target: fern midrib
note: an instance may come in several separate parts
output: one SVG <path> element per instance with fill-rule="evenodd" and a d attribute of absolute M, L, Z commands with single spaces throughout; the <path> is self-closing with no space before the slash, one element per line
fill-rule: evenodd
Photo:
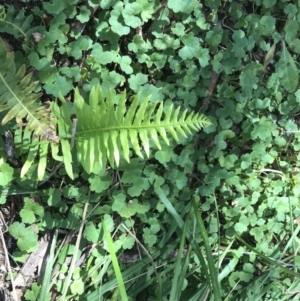
<path fill-rule="evenodd" d="M 12 23 L 8 21 L 4 20 L 0 20 L 0 22 L 2 22 L 10 25 L 20 31 L 21 33 L 24 37 L 26 40 L 27 36 L 26 33 L 19 27 Z"/>
<path fill-rule="evenodd" d="M 35 116 L 28 110 L 26 106 L 23 105 L 21 101 L 14 92 L 13 92 L 3 76 L 2 75 L 0 72 L 0 78 L 6 87 L 17 101 L 22 107 L 27 114 L 29 116 L 34 120 L 45 133 L 47 133 L 46 129 L 43 126 Z"/>
<path fill-rule="evenodd" d="M 176 127 L 181 126 L 179 127 L 187 126 L 191 127 L 190 125 L 196 126 L 197 125 L 201 123 L 199 122 L 192 121 L 188 122 L 178 122 L 173 124 L 171 123 L 152 124 L 148 125 L 137 125 L 139 126 L 131 125 L 128 126 L 122 125 L 110 127 L 101 128 L 83 129 L 85 130 L 76 131 L 76 136 L 83 136 L 88 133 L 95 132 L 99 133 L 104 132 L 126 130 L 130 131 L 131 130 L 135 130 L 139 131 L 142 129 L 150 129 L 161 128 Z"/>

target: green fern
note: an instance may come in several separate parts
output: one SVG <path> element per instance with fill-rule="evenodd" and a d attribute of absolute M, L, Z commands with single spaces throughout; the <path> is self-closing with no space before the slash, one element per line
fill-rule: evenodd
<path fill-rule="evenodd" d="M 91 173 L 97 161 L 104 168 L 108 162 L 111 166 L 118 166 L 122 155 L 129 163 L 130 157 L 130 148 L 132 148 L 138 156 L 143 157 L 142 150 L 148 157 L 150 152 L 150 140 L 154 142 L 157 148 L 161 150 L 160 138 L 169 144 L 169 136 L 173 137 L 175 141 L 179 141 L 178 135 L 191 134 L 191 130 L 199 130 L 203 127 L 212 124 L 206 117 L 197 113 L 180 112 L 180 108 L 174 110 L 172 105 L 166 109 L 162 102 L 150 103 L 149 97 L 141 101 L 138 95 L 134 96 L 130 102 L 126 102 L 126 91 L 117 96 L 114 90 L 110 90 L 105 100 L 100 86 L 93 87 L 86 102 L 80 94 L 79 90 L 75 89 L 74 105 L 77 119 L 77 126 L 75 130 L 71 120 L 71 114 L 64 98 L 60 94 L 59 101 L 54 101 L 50 108 L 44 105 L 40 106 L 38 100 L 41 94 L 33 93 L 38 83 L 31 81 L 31 74 L 26 74 L 25 65 L 16 70 L 13 52 L 7 52 L 4 43 L 0 38 L 0 112 L 8 111 L 2 121 L 2 125 L 14 119 L 21 127 L 15 131 L 15 142 L 21 153 L 29 154 L 21 170 L 21 177 L 27 173 L 34 162 L 38 162 L 37 172 L 38 180 L 42 180 L 45 175 L 49 152 L 55 161 L 63 162 L 68 175 L 73 179 L 72 162 L 72 152 L 77 154 L 79 161 L 87 173 Z M 72 150 L 75 139 L 74 152 Z"/>
<path fill-rule="evenodd" d="M 105 167 L 107 158 L 111 166 L 118 166 L 122 155 L 129 163 L 130 145 L 138 156 L 143 157 L 141 147 L 149 157 L 150 147 L 150 139 L 154 142 L 157 148 L 161 149 L 159 136 L 169 145 L 168 134 L 174 138 L 177 142 L 179 141 L 178 134 L 184 136 L 191 134 L 191 130 L 199 130 L 203 127 L 210 125 L 211 123 L 205 116 L 193 112 L 188 114 L 186 110 L 180 114 L 180 108 L 174 110 L 172 105 L 168 108 L 165 114 L 163 114 L 165 108 L 162 102 L 149 104 L 149 97 L 141 101 L 138 95 L 133 98 L 131 103 L 126 106 L 126 91 L 119 96 L 112 90 L 110 90 L 106 99 L 104 99 L 100 86 L 92 88 L 90 93 L 88 104 L 80 94 L 78 89 L 75 89 L 75 104 L 77 120 L 76 135 L 76 151 L 79 161 L 87 173 L 91 173 L 96 162 L 99 162 L 102 167 Z M 60 96 L 62 103 L 60 108 L 57 103 L 53 103 L 53 111 L 57 118 L 60 140 L 62 144 L 63 157 L 67 172 L 71 177 L 71 149 L 69 141 L 72 125 L 69 118 L 70 114 L 64 98 Z"/>
<path fill-rule="evenodd" d="M 26 70 L 24 65 L 17 70 L 14 61 L 14 52 L 7 52 L 5 45 L 2 39 L 0 39 L 0 112 L 9 110 L 2 120 L 2 125 L 3 125 L 15 118 L 17 123 L 22 127 L 25 119 L 26 121 L 26 127 L 33 132 L 34 137 L 38 137 L 43 136 L 49 138 L 55 139 L 55 136 L 50 129 L 50 124 L 49 119 L 51 119 L 50 114 L 51 112 L 48 106 L 40 106 L 37 101 L 40 98 L 41 94 L 33 92 L 39 82 L 31 82 L 32 74 L 25 74 Z"/>
<path fill-rule="evenodd" d="M 24 10 L 25 9 L 21 9 L 16 15 L 16 12 L 13 6 L 14 5 L 9 5 L 6 11 L 4 5 L 0 5 L 0 32 L 4 32 L 12 35 L 16 38 L 22 38 L 26 39 L 29 38 L 30 34 L 31 34 L 37 31 L 40 27 L 41 26 L 35 27 L 32 26 L 32 22 L 33 18 L 32 15 L 26 16 L 25 17 Z"/>
<path fill-rule="evenodd" d="M 2 120 L 1 124 L 4 125 L 14 119 L 20 127 L 16 132 L 18 146 L 22 148 L 22 151 L 27 150 L 28 156 L 26 161 L 21 171 L 21 176 L 26 174 L 37 156 L 39 157 L 38 172 L 38 179 L 41 180 L 44 176 L 47 163 L 47 155 L 50 142 L 54 143 L 58 143 L 58 139 L 56 136 L 56 131 L 55 120 L 48 105 L 39 105 L 39 99 L 42 94 L 33 92 L 39 82 L 32 82 L 32 74 L 26 74 L 26 69 L 24 65 L 17 70 L 14 61 L 14 52 L 8 52 L 2 39 L 0 39 L 0 112 L 8 111 Z"/>

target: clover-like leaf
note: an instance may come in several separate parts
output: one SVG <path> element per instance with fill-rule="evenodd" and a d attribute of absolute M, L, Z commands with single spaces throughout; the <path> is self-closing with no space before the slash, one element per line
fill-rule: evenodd
<path fill-rule="evenodd" d="M 111 182 L 111 176 L 109 175 L 93 175 L 89 177 L 89 181 L 91 185 L 91 190 L 97 192 L 95 193 L 100 193 L 105 190 L 110 186 Z"/>
<path fill-rule="evenodd" d="M 179 37 L 184 35 L 185 27 L 182 23 L 178 22 L 176 22 L 175 26 L 172 27 L 171 30 L 175 35 L 179 36 Z"/>
<path fill-rule="evenodd" d="M 276 125 L 270 120 L 263 116 L 255 126 L 254 129 L 251 134 L 252 138 L 255 139 L 259 138 L 262 140 L 270 139 L 271 135 L 278 135 L 278 130 L 276 129 Z"/>
<path fill-rule="evenodd" d="M 89 241 L 93 243 L 96 243 L 100 241 L 101 239 L 101 235 L 100 237 L 101 232 L 99 231 L 102 230 L 98 228 L 93 224 L 95 223 L 89 222 L 85 227 L 83 234 L 84 237 Z"/>
<path fill-rule="evenodd" d="M 219 160 L 220 164 L 220 166 L 225 168 L 228 169 L 232 169 L 234 167 L 235 163 L 236 162 L 238 158 L 235 154 L 232 154 L 225 157 L 223 156 L 220 156 Z"/>
<path fill-rule="evenodd" d="M 175 49 L 179 48 L 180 44 L 180 41 L 171 37 L 168 35 L 164 35 L 159 39 L 155 39 L 154 41 L 154 45 L 157 49 L 162 50 L 169 49 L 167 48 Z"/>
<path fill-rule="evenodd" d="M 285 34 L 285 39 L 287 43 L 292 43 L 295 38 L 297 37 L 298 31 L 298 22 L 295 20 L 289 20 L 285 26 L 285 28 L 284 28 L 286 33 Z"/>
<path fill-rule="evenodd" d="M 5 163 L 3 158 L 0 158 L 0 187 L 4 187 L 8 185 L 13 179 L 13 177 L 14 169 L 7 163 Z"/>
<path fill-rule="evenodd" d="M 112 210 L 118 212 L 119 215 L 123 217 L 128 218 L 134 215 L 135 215 L 136 211 L 135 207 L 137 203 L 136 201 L 134 205 L 133 202 L 131 200 L 127 202 L 125 200 L 125 195 L 119 195 L 121 194 L 114 196 L 114 201 L 112 206 Z"/>
<path fill-rule="evenodd" d="M 108 64 L 114 61 L 117 53 L 113 51 L 103 51 L 103 50 L 102 46 L 98 43 L 94 43 L 92 47 L 93 50 L 92 50 L 91 54 L 96 62 L 102 64 Z"/>
<path fill-rule="evenodd" d="M 101 78 L 103 81 L 102 85 L 103 89 L 103 94 L 106 95 L 107 95 L 108 91 L 113 87 L 115 87 L 119 84 L 124 82 L 125 81 L 124 76 L 123 76 L 118 73 L 114 71 L 112 71 L 108 73 L 108 74 L 104 72 L 101 74 Z M 95 86 L 99 83 L 96 81 L 95 81 L 97 83 L 93 86 Z"/>
<path fill-rule="evenodd" d="M 156 65 L 157 68 L 163 68 L 163 67 L 165 64 L 167 60 L 167 56 L 165 54 L 161 53 L 154 52 L 156 53 L 151 54 L 151 62 Z"/>
<path fill-rule="evenodd" d="M 126 237 L 122 244 L 122 248 L 125 249 L 132 249 L 135 244 L 135 240 L 134 238 L 130 236 L 131 237 Z"/>
<path fill-rule="evenodd" d="M 24 200 L 24 204 L 23 208 L 20 212 L 20 215 L 24 223 L 33 223 L 38 219 L 42 218 L 44 214 L 44 209 L 40 204 L 36 203 L 29 198 L 27 196 Z"/>
<path fill-rule="evenodd" d="M 52 96 L 58 97 L 60 92 L 63 95 L 65 95 L 69 93 L 72 89 L 73 88 L 72 81 L 66 77 L 61 75 L 57 74 L 55 81 L 53 83 L 49 83 L 45 85 L 44 84 L 44 88 L 49 95 L 54 95 Z"/>
<path fill-rule="evenodd" d="M 247 216 L 246 215 L 242 215 L 239 220 L 239 222 L 234 225 L 234 229 L 239 233 L 243 233 L 243 232 L 247 231 L 249 224 L 249 220 Z"/>
<path fill-rule="evenodd" d="M 244 48 L 248 45 L 248 41 L 246 37 L 245 38 L 245 34 L 242 30 L 238 30 L 236 31 L 235 31 L 232 37 L 233 38 L 235 42 L 232 49 L 235 54 L 235 56 L 239 58 L 243 58 L 245 55 L 245 53 Z"/>
<path fill-rule="evenodd" d="M 25 295 L 24 295 L 26 299 L 26 300 L 30 301 L 34 301 L 37 300 L 39 293 L 40 293 L 41 285 L 36 284 L 38 283 L 33 283 L 31 287 L 31 290 L 28 290 L 27 288 Z"/>
<path fill-rule="evenodd" d="M 71 46 L 70 55 L 74 57 L 76 59 L 80 59 L 82 56 L 82 52 L 88 50 L 92 47 L 92 41 L 89 37 L 85 36 L 80 36 L 78 39 L 72 42 L 71 41 Z"/>
<path fill-rule="evenodd" d="M 223 30 L 222 26 L 218 25 L 216 26 L 215 26 L 209 31 L 207 33 L 205 37 L 205 41 L 209 44 L 210 47 L 214 49 L 221 43 L 223 35 Z M 219 55 L 221 55 L 220 52 Z"/>
<path fill-rule="evenodd" d="M 160 163 L 161 164 L 165 166 L 166 166 L 166 163 L 170 162 L 172 157 L 173 153 L 171 149 L 167 149 L 165 150 L 160 150 L 155 153 L 155 157 Z"/>
<path fill-rule="evenodd" d="M 125 24 L 133 28 L 137 28 L 138 26 L 142 25 L 141 19 L 135 15 L 139 15 L 141 11 L 141 7 L 138 2 L 134 2 L 132 3 L 127 3 L 122 11 L 122 15 L 124 18 L 124 20 Z"/>
<path fill-rule="evenodd" d="M 199 41 L 199 39 L 195 37 L 193 33 L 192 32 L 188 34 L 183 36 L 182 36 L 181 40 L 184 45 L 179 51 L 179 55 L 183 60 L 190 59 L 196 56 L 196 55 L 200 48 Z"/>
<path fill-rule="evenodd" d="M 115 61 L 120 64 L 121 69 L 127 74 L 131 74 L 133 71 L 132 66 L 131 68 L 131 63 L 132 61 L 130 57 L 128 56 L 118 56 Z"/>
<path fill-rule="evenodd" d="M 262 65 L 252 62 L 248 64 L 247 65 L 242 71 L 240 75 L 240 85 L 246 89 L 246 88 L 250 90 L 251 91 L 252 89 L 256 89 L 258 85 L 257 85 L 259 81 L 258 73 L 262 71 L 263 70 L 263 66 Z"/>
<path fill-rule="evenodd" d="M 125 23 L 124 19 L 122 15 L 123 8 L 123 4 L 120 2 L 118 2 L 114 7 L 114 8 L 111 13 L 111 15 L 109 19 L 109 22 L 111 26 L 112 31 L 116 33 L 120 36 L 127 35 L 130 31 L 130 27 L 126 26 Z"/>
<path fill-rule="evenodd" d="M 198 4 L 196 0 L 168 0 L 167 4 L 170 9 L 171 9 L 175 12 L 181 12 L 187 14 L 191 13 L 195 8 L 197 5 Z"/>
<path fill-rule="evenodd" d="M 209 54 L 209 50 L 205 48 L 200 47 L 200 48 L 196 56 L 198 59 L 201 66 L 202 67 L 206 67 L 209 63 L 210 58 Z"/>
<path fill-rule="evenodd" d="M 275 5 L 277 0 L 263 0 L 263 4 L 265 7 L 266 8 L 271 8 Z"/>
<path fill-rule="evenodd" d="M 100 2 L 100 6 L 103 10 L 110 9 L 108 8 L 113 7 L 116 2 L 115 0 L 103 0 Z"/>
<path fill-rule="evenodd" d="M 76 279 L 71 283 L 70 287 L 72 294 L 82 295 L 85 291 L 85 286 L 83 281 L 81 280 L 83 279 Z"/>
<path fill-rule="evenodd" d="M 46 12 L 47 12 L 54 15 L 59 13 L 60 12 L 64 10 L 65 6 L 65 2 L 58 0 L 54 0 L 51 2 L 44 2 L 43 5 L 44 8 Z"/>
<path fill-rule="evenodd" d="M 14 222 L 13 224 L 9 226 L 9 231 L 12 236 L 17 240 L 17 244 L 21 251 L 24 251 L 28 253 L 33 252 L 37 249 L 38 245 L 38 237 L 36 233 L 33 228 L 32 226 L 27 227 L 26 228 L 24 224 L 18 222 Z"/>
<path fill-rule="evenodd" d="M 269 36 L 273 34 L 275 30 L 276 19 L 273 16 L 269 15 L 265 15 L 261 17 L 260 22 L 259 20 L 260 25 L 259 29 L 260 29 L 262 35 L 264 35 Z"/>
<path fill-rule="evenodd" d="M 132 42 L 128 44 L 128 49 L 136 53 L 143 53 L 151 49 L 152 47 L 151 43 L 147 40 L 148 41 L 144 41 L 142 37 L 139 35 L 135 35 L 133 38 Z"/>
<path fill-rule="evenodd" d="M 151 19 L 153 14 L 159 6 L 159 2 L 154 1 L 142 0 L 137 0 L 136 2 L 140 5 L 141 13 L 141 17 L 144 22 L 146 22 L 150 19 Z"/>
<path fill-rule="evenodd" d="M 140 73 L 139 73 L 135 75 L 131 75 L 129 79 L 128 80 L 130 87 L 134 92 L 138 92 L 139 88 L 146 83 L 147 83 L 148 80 L 147 75 Z"/>
<path fill-rule="evenodd" d="M 154 234 L 153 233 L 149 228 L 144 228 L 143 230 L 144 234 L 143 232 L 143 238 L 148 247 L 150 248 L 155 244 L 157 240 L 157 236 Z"/>
<path fill-rule="evenodd" d="M 76 16 L 76 20 L 77 19 L 82 23 L 88 22 L 89 18 L 90 20 L 90 15 L 91 13 L 89 9 L 84 5 L 83 5 L 81 6 L 80 7 L 80 11 L 78 15 Z"/>

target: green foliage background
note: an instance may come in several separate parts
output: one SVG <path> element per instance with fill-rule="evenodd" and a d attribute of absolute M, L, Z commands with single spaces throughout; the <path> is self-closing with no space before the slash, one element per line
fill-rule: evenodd
<path fill-rule="evenodd" d="M 80 221 L 88 191 L 90 206 L 82 244 L 95 243 L 103 240 L 102 220 L 104 215 L 106 228 L 117 233 L 114 242 L 115 252 L 136 249 L 136 242 L 120 223 L 131 229 L 149 252 L 179 248 L 179 240 L 184 232 L 172 213 L 173 208 L 192 233 L 193 242 L 199 247 L 206 261 L 207 249 L 203 249 L 205 241 L 191 205 L 193 197 L 202 216 L 218 275 L 220 295 L 228 300 L 288 300 L 299 291 L 299 279 L 296 275 L 300 264 L 298 231 L 299 203 L 299 162 L 300 136 L 298 132 L 300 95 L 298 61 L 300 50 L 299 27 L 300 3 L 286 0 L 226 1 L 169 0 L 164 2 L 140 0 L 135 1 L 123 0 L 89 1 L 85 2 L 53 0 L 17 11 L 11 6 L 5 8 L 6 17 L 0 23 L 0 30 L 4 38 L 14 37 L 15 61 L 18 67 L 24 64 L 35 72 L 33 76 L 39 81 L 38 92 L 41 88 L 51 101 L 60 95 L 72 98 L 73 87 L 77 86 L 83 94 L 87 94 L 100 83 L 105 97 L 111 87 L 121 92 L 125 89 L 133 94 L 139 93 L 142 100 L 151 94 L 150 102 L 162 100 L 167 108 L 172 105 L 205 113 L 214 124 L 187 138 L 181 138 L 181 144 L 164 145 L 161 150 L 152 150 L 149 161 L 134 157 L 129 164 L 122 159 L 118 169 L 109 168 L 105 171 L 97 164 L 89 176 L 73 157 L 74 181 L 69 179 L 63 166 L 46 187 L 37 191 L 48 210 L 44 213 L 39 207 L 31 209 L 27 199 L 20 214 L 21 224 L 15 224 L 11 234 L 17 239 L 20 250 L 24 252 L 24 243 L 20 246 L 21 237 L 14 233 L 35 221 L 42 232 L 55 227 L 73 229 Z M 212 289 L 193 244 L 182 286 L 181 300 L 198 300 L 208 290 L 209 299 L 217 291 Z M 161 287 L 165 289 L 160 293 L 153 276 L 148 276 L 145 287 L 141 287 L 141 279 L 126 288 L 130 300 L 155 300 L 161 294 L 167 298 L 172 286 L 171 270 L 162 268 Z M 17 169 L 10 168 L 7 162 L 0 161 L 0 180 L 2 185 L 22 189 L 35 186 L 37 163 L 33 163 L 25 177 L 20 180 Z M 95 300 L 99 291 L 92 285 L 112 281 L 113 276 L 111 270 L 104 279 L 98 269 L 91 277 L 87 268 L 80 270 L 81 286 L 88 278 L 84 291 L 85 300 Z M 106 247 L 100 244 L 92 251 L 89 268 L 104 259 Z M 104 285 L 103 294 L 110 301 L 111 295 Z M 73 287 L 72 295 L 80 295 L 80 290 Z M 26 154 L 17 153 L 18 158 L 23 161 Z M 18 143 L 18 130 L 15 126 L 15 142 Z M 22 257 L 19 252 L 13 255 L 15 260 Z M 65 200 L 74 200 L 73 205 L 67 205 Z M 64 284 L 58 281 L 58 291 Z M 2 203 L 6 196 L 3 191 Z M 186 244 L 192 244 L 188 238 Z"/>

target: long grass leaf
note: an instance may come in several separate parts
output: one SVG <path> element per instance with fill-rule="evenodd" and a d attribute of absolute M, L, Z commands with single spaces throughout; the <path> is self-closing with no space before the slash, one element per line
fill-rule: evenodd
<path fill-rule="evenodd" d="M 164 250 L 159 249 L 151 254 L 152 258 L 146 257 L 140 261 L 131 266 L 127 269 L 122 272 L 122 275 L 124 283 L 131 281 L 131 282 L 136 280 L 136 275 L 143 269 L 147 269 L 147 273 L 153 274 L 155 271 L 153 266 L 148 267 L 149 263 L 153 260 L 155 260 L 159 257 L 163 258 L 171 252 L 176 246 L 178 242 L 176 241 L 171 243 L 166 246 Z M 80 298 L 80 301 L 99 301 L 99 298 L 105 294 L 106 292 L 111 291 L 118 285 L 116 278 L 114 278 L 103 284 L 103 285 L 86 296 Z M 155 280 L 157 278 L 151 277 Z M 97 285 L 94 282 L 93 285 Z M 146 287 L 150 284 L 148 284 L 144 287 Z"/>
<path fill-rule="evenodd" d="M 285 267 L 280 263 L 266 256 L 251 246 L 247 243 L 237 234 L 236 235 L 237 239 L 241 242 L 260 257 L 268 263 L 275 266 L 279 268 L 283 271 L 288 274 L 296 277 L 299 279 L 300 279 L 300 275 L 291 270 L 290 270 Z"/>
<path fill-rule="evenodd" d="M 120 268 L 116 254 L 114 250 L 114 247 L 112 238 L 105 224 L 105 222 L 102 223 L 103 227 L 104 235 L 107 243 L 107 247 L 110 254 L 113 266 L 115 273 L 116 278 L 118 283 L 120 294 L 123 301 L 128 301 L 128 298 L 125 287 L 124 282 Z"/>
<path fill-rule="evenodd" d="M 43 278 L 41 289 L 37 300 L 42 301 L 50 300 L 50 296 L 49 293 L 52 285 L 51 283 L 51 279 L 53 271 L 55 261 L 55 257 L 54 254 L 57 242 L 58 233 L 58 229 L 56 229 L 52 238 L 51 242 L 51 246 L 49 255 L 47 259 L 47 262 Z"/>
<path fill-rule="evenodd" d="M 156 187 L 156 192 L 158 196 L 165 206 L 168 211 L 172 216 L 176 222 L 178 227 L 181 229 L 184 227 L 184 223 L 181 217 L 177 212 L 174 207 L 168 199 L 163 191 L 160 187 Z M 209 275 L 207 266 L 201 251 L 199 247 L 193 238 L 189 230 L 187 228 L 186 235 L 186 236 L 193 248 L 193 249 L 197 256 L 200 262 L 202 270 L 207 281 L 207 285 L 211 287 L 211 282 L 209 279 Z"/>
<path fill-rule="evenodd" d="M 179 283 L 179 278 L 184 276 L 182 273 L 182 258 L 184 246 L 186 235 L 187 226 L 187 222 L 185 222 L 181 237 L 180 247 L 178 253 L 174 271 L 174 276 L 172 282 L 172 284 L 169 301 L 175 301 L 179 300 L 182 289 L 182 287 Z"/>
<path fill-rule="evenodd" d="M 193 204 L 194 212 L 199 229 L 202 237 L 208 264 L 210 274 L 211 278 L 212 287 L 214 295 L 214 300 L 218 300 L 221 301 L 221 294 L 217 271 L 214 261 L 206 230 L 201 216 L 199 213 L 195 198 L 195 195 L 193 198 Z"/>

